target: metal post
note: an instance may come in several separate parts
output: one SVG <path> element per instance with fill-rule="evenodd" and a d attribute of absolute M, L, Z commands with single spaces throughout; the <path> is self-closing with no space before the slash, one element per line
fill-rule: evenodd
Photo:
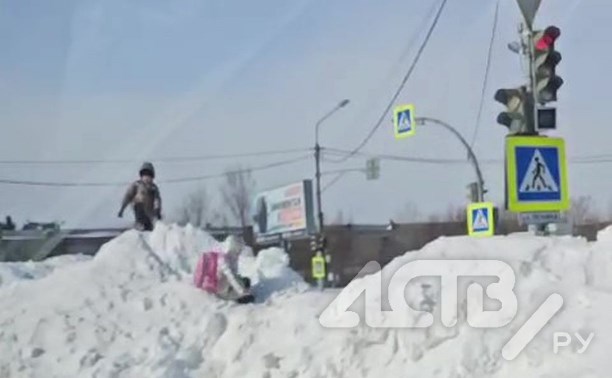
<path fill-rule="evenodd" d="M 522 35 L 523 45 L 523 52 L 527 59 L 529 68 L 529 76 L 528 95 L 526 99 L 526 113 L 527 117 L 526 122 L 526 133 L 529 135 L 539 135 L 538 127 L 537 106 L 537 101 L 536 96 L 537 90 L 536 86 L 537 84 L 535 68 L 535 48 L 532 42 L 534 32 L 531 26 L 527 24 L 521 24 L 519 31 Z M 544 236 L 548 235 L 547 223 L 535 224 L 535 234 Z"/>
<path fill-rule="evenodd" d="M 533 31 L 528 25 L 521 23 L 519 29 L 521 36 L 523 50 L 523 54 L 527 61 L 529 69 L 529 82 L 527 87 L 526 108 L 526 120 L 524 133 L 530 135 L 538 135 L 536 97 L 535 99 L 536 89 L 536 82 L 534 64 L 534 55 L 535 53 L 533 43 L 532 44 Z"/>
<path fill-rule="evenodd" d="M 426 117 L 416 117 L 416 121 L 420 124 L 428 122 L 441 126 L 449 131 L 459 139 L 466 149 L 468 154 L 468 157 L 474 168 L 477 178 L 477 185 L 478 201 L 483 203 L 484 199 L 484 195 L 485 191 L 484 186 L 484 180 L 479 165 L 478 161 L 471 147 L 459 132 L 455 128 L 444 122 L 437 119 Z"/>
<path fill-rule="evenodd" d="M 324 223 L 322 206 L 321 183 L 320 184 L 321 178 L 320 164 L 321 156 L 321 148 L 319 142 L 319 129 L 322 123 L 340 109 L 346 106 L 350 102 L 347 98 L 340 102 L 331 110 L 320 119 L 317 122 L 315 126 L 315 170 L 317 206 L 319 229 L 319 240 L 322 240 L 324 229 Z M 322 251 L 323 256 L 327 256 L 327 250 L 323 246 Z"/>
<path fill-rule="evenodd" d="M 321 175 L 320 168 L 320 146 L 317 140 L 315 147 L 315 153 L 316 175 L 316 192 L 317 208 L 319 227 L 319 233 L 322 234 L 324 225 L 323 214 L 322 210 L 321 191 L 320 179 Z"/>

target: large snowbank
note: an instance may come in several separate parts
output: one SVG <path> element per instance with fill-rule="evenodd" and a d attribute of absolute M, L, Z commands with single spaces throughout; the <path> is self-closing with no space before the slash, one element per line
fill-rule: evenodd
<path fill-rule="evenodd" d="M 253 279 L 260 303 L 245 305 L 226 304 L 210 297 L 191 286 L 192 271 L 200 252 L 205 249 L 223 247 L 208 235 L 196 229 L 162 225 L 152 233 L 141 237 L 135 232 L 127 232 L 105 245 L 93 259 L 65 265 L 35 280 L 24 280 L 0 287 L 0 377 L 347 377 L 398 376 L 463 378 L 472 377 L 608 377 L 612 364 L 607 352 L 612 349 L 612 328 L 609 320 L 612 307 L 612 228 L 600 231 L 598 242 L 590 243 L 581 238 L 561 237 L 542 238 L 522 234 L 481 239 L 462 237 L 439 238 L 419 251 L 410 252 L 393 260 L 378 274 L 385 283 L 404 263 L 418 259 L 499 259 L 511 265 L 516 273 L 516 291 L 519 305 L 517 318 L 508 326 L 496 329 L 472 329 L 465 323 L 465 311 L 460 311 L 457 325 L 449 329 L 437 323 L 429 329 L 373 329 L 362 325 L 353 329 L 326 329 L 319 324 L 318 315 L 338 292 L 330 290 L 324 292 L 308 289 L 299 276 L 288 268 L 288 255 L 280 249 L 264 250 L 255 258 L 250 250 L 245 250 L 240 263 L 241 271 Z M 560 293 L 566 301 L 562 309 L 516 360 L 508 362 L 501 357 L 502 346 L 550 293 Z M 436 319 L 440 318 L 439 280 L 428 278 L 411 281 L 406 290 L 408 303 L 416 309 L 424 305 L 432 308 Z M 585 339 L 592 330 L 595 334 L 588 350 L 581 355 L 567 347 L 553 354 L 552 335 L 554 331 L 579 332 Z M 375 284 L 377 273 L 354 281 L 349 287 Z"/>
<path fill-rule="evenodd" d="M 64 267 L 73 263 L 88 261 L 91 257 L 86 255 L 68 255 L 64 256 L 53 257 L 40 262 L 35 262 L 31 261 L 27 262 L 12 262 L 0 263 L 0 286 L 13 284 L 22 280 L 31 280 L 43 277 L 54 271 L 55 269 Z"/>
<path fill-rule="evenodd" d="M 212 249 L 223 250 L 223 245 L 204 232 L 191 227 L 166 226 L 161 224 L 154 232 L 142 235 L 134 231 L 127 232 L 104 245 L 92 260 L 74 263 L 75 258 L 64 257 L 64 267 L 50 271 L 59 261 L 21 264 L 36 274 L 11 275 L 13 284 L 0 287 L 0 377 L 154 377 L 184 377 L 190 371 L 216 369 L 204 359 L 217 338 L 222 335 L 230 314 L 251 311 L 215 299 L 191 286 L 193 271 L 201 251 Z M 264 302 L 275 291 L 281 294 L 284 288 L 293 292 L 306 289 L 306 285 L 287 266 L 288 261 L 283 250 L 267 250 L 255 259 L 248 248 L 241 257 L 241 269 L 250 277 Z M 13 269 L 15 265 L 0 264 L 4 270 Z M 36 275 L 38 279 L 18 280 Z"/>

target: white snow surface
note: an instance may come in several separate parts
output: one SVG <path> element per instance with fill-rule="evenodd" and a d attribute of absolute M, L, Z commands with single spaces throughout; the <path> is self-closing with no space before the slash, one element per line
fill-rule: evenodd
<path fill-rule="evenodd" d="M 612 256 L 612 228 L 600 231 L 596 243 L 573 237 L 538 237 L 522 234 L 486 238 L 442 237 L 420 249 L 394 259 L 379 272 L 353 281 L 348 287 L 374 286 L 378 277 L 386 284 L 393 273 L 407 262 L 419 259 L 499 259 L 513 266 L 516 276 L 515 290 L 519 304 L 517 317 L 506 327 L 491 329 L 473 329 L 465 321 L 461 280 L 459 294 L 460 309 L 457 325 L 447 329 L 438 322 L 428 329 L 374 329 L 362 324 L 354 329 L 323 328 L 317 318 L 325 306 L 332 302 L 338 290 L 319 291 L 309 287 L 289 266 L 289 256 L 277 247 L 262 251 L 255 257 L 248 247 L 241 255 L 240 272 L 252 279 L 258 303 L 243 305 L 222 302 L 193 287 L 192 274 L 201 251 L 224 248 L 209 235 L 192 227 L 159 224 L 151 234 L 128 231 L 104 245 L 95 257 L 60 257 L 37 263 L 0 263 L 0 341 L 0 377 L 175 377 L 430 377 L 463 378 L 474 377 L 608 377 L 612 367 L 608 351 L 612 349 Z M 502 346 L 552 292 L 564 297 L 564 307 L 514 361 L 505 361 L 501 355 Z M 439 320 L 440 282 L 428 277 L 411 281 L 405 291 L 408 305 L 416 309 L 425 302 Z M 588 349 L 580 354 L 578 341 L 554 354 L 552 334 L 558 331 L 581 334 L 584 339 L 595 332 Z M 363 315 L 363 297 L 353 307 Z M 430 283 L 432 292 L 426 295 L 421 284 Z M 383 307 L 389 308 L 383 289 Z"/>

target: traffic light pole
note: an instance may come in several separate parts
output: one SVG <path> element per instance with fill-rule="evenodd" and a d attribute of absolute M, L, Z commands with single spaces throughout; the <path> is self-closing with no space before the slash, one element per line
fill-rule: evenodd
<path fill-rule="evenodd" d="M 533 31 L 527 24 L 521 24 L 519 31 L 521 37 L 523 48 L 523 55 L 525 56 L 528 63 L 529 71 L 529 82 L 526 101 L 526 105 L 527 109 L 526 114 L 524 135 L 538 135 L 537 118 L 536 93 L 536 82 L 534 60 L 535 53 L 533 43 L 531 43 Z"/>
<path fill-rule="evenodd" d="M 539 135 L 538 122 L 537 99 L 537 81 L 535 69 L 535 49 L 533 41 L 533 29 L 527 24 L 521 24 L 519 31 L 521 33 L 523 44 L 523 52 L 527 59 L 529 70 L 529 82 L 526 100 L 526 111 L 525 134 L 530 135 Z M 536 224 L 536 234 L 543 235 L 547 235 L 547 224 Z"/>
<path fill-rule="evenodd" d="M 416 117 L 415 120 L 418 124 L 424 124 L 427 122 L 440 126 L 446 129 L 456 136 L 467 150 L 469 160 L 473 164 L 477 178 L 477 192 L 478 202 L 484 202 L 484 193 L 485 193 L 483 176 L 477 159 L 471 147 L 459 132 L 455 128 L 448 124 L 444 122 L 437 119 L 426 117 Z"/>

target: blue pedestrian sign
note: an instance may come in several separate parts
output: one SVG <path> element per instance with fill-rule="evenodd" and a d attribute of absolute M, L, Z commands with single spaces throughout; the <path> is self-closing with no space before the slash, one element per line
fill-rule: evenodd
<path fill-rule="evenodd" d="M 413 104 L 406 105 L 402 105 L 395 108 L 393 121 L 394 123 L 394 130 L 396 139 L 402 139 L 411 136 L 415 133 L 415 110 Z"/>
<path fill-rule="evenodd" d="M 559 138 L 515 136 L 506 138 L 506 172 L 508 209 L 517 212 L 560 211 L 568 210 L 570 204 L 568 191 L 567 170 L 564 139 Z"/>
<path fill-rule="evenodd" d="M 494 203 L 484 202 L 482 203 L 473 203 L 467 206 L 467 218 L 468 234 L 471 236 L 493 236 L 495 231 L 493 214 L 494 208 Z"/>

